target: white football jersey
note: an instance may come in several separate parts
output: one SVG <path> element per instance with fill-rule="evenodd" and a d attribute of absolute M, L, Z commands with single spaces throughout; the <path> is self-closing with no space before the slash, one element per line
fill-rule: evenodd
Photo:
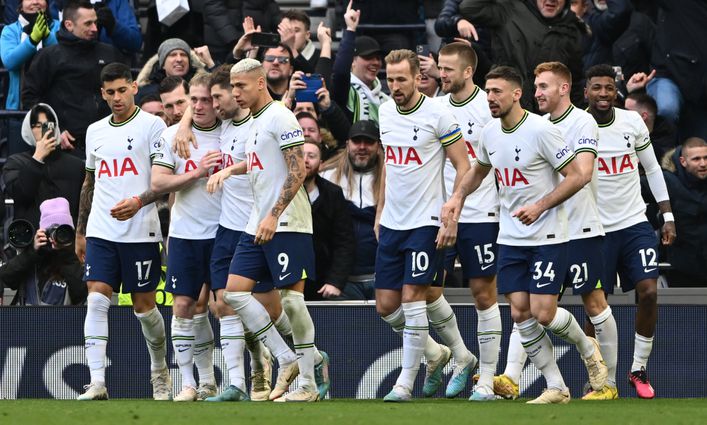
<path fill-rule="evenodd" d="M 453 113 L 460 125 L 468 156 L 471 162 L 476 162 L 476 152 L 479 148 L 479 137 L 484 127 L 492 118 L 486 99 L 486 93 L 477 86 L 468 99 L 458 103 L 454 101 L 450 95 L 446 95 L 442 101 L 447 107 L 449 111 Z M 499 205 L 498 194 L 493 173 L 489 173 L 476 191 L 467 197 L 459 221 L 461 223 L 499 222 Z M 456 171 L 450 159 L 446 158 L 444 171 L 446 194 L 451 197 L 456 176 Z"/>
<path fill-rule="evenodd" d="M 252 126 L 245 148 L 248 174 L 254 197 L 254 203 L 246 229 L 247 233 L 254 235 L 260 223 L 276 204 L 288 174 L 288 170 L 282 150 L 304 144 L 303 132 L 294 114 L 280 102 L 273 101 L 254 114 Z M 312 233 L 312 222 L 311 207 L 306 189 L 302 186 L 279 218 L 276 232 L 289 232 Z"/>
<path fill-rule="evenodd" d="M 445 199 L 444 176 L 443 170 L 445 157 L 444 147 L 462 139 L 461 130 L 455 118 L 438 99 L 431 99 L 422 95 L 416 105 L 408 111 L 401 111 L 393 100 L 386 101 L 379 110 L 381 140 L 384 150 L 386 176 L 385 201 L 380 224 L 392 230 L 407 230 L 427 226 L 440 226 L 439 216 Z"/>
<path fill-rule="evenodd" d="M 597 162 L 595 161 L 594 170 L 591 181 L 565 202 L 568 217 L 569 235 L 571 240 L 588 238 L 603 235 L 604 233 L 596 203 L 597 183 Z M 597 156 L 598 136 L 598 126 L 593 117 L 587 112 L 570 105 L 567 111 L 554 120 L 550 119 L 549 114 L 545 116 L 560 129 L 566 143 L 576 154 L 587 152 Z"/>
<path fill-rule="evenodd" d="M 245 231 L 253 206 L 253 194 L 248 175 L 243 175 L 233 175 L 224 181 L 223 190 L 223 195 L 221 199 L 221 212 L 219 223 L 223 227 L 236 231 Z M 245 160 L 245 145 L 252 123 L 252 117 L 249 113 L 248 116 L 239 121 L 229 120 L 224 122 L 222 126 L 221 141 L 220 148 L 222 153 L 223 169 Z"/>
<path fill-rule="evenodd" d="M 88 218 L 86 236 L 99 238 L 114 242 L 138 243 L 147 242 L 157 242 L 162 240 L 159 219 L 154 203 L 144 206 L 129 220 L 119 221 L 110 216 L 110 210 L 121 200 L 142 194 L 150 189 L 151 169 L 151 160 L 160 147 L 160 135 L 166 126 L 160 118 L 136 108 L 132 116 L 122 123 L 115 123 L 110 115 L 90 125 L 87 130 L 86 139 L 86 171 L 94 173 L 95 183 L 91 211 Z"/>
<path fill-rule="evenodd" d="M 560 181 L 560 170 L 573 160 L 574 154 L 564 141 L 558 128 L 545 119 L 535 114 L 525 111 L 522 119 L 511 129 L 502 128 L 501 119 L 494 119 L 486 127 L 481 135 L 477 161 L 482 165 L 493 167 L 499 186 L 501 213 L 498 243 L 513 246 L 551 245 L 568 241 L 567 217 L 563 203 L 546 211 L 532 224 L 527 226 L 512 215 L 518 208 L 535 203 L 552 191 Z"/>
<path fill-rule="evenodd" d="M 609 123 L 599 125 L 599 137 L 601 141 L 598 152 L 598 174 L 597 203 L 602 223 L 606 232 L 613 232 L 647 220 L 645 215 L 646 207 L 641 192 L 637 152 L 649 148 L 651 143 L 648 129 L 638 113 L 613 107 L 614 117 Z"/>
<path fill-rule="evenodd" d="M 209 176 L 218 171 L 222 167 L 218 166 L 208 172 L 207 176 L 199 179 L 191 185 L 176 192 L 174 202 L 171 209 L 169 236 L 189 240 L 201 240 L 214 238 L 217 232 L 221 206 L 221 191 L 209 195 L 206 188 Z M 179 125 L 174 125 L 166 129 L 162 134 L 163 142 L 161 151 L 162 155 L 154 159 L 153 164 L 163 166 L 172 169 L 175 175 L 184 174 L 198 168 L 198 164 L 208 151 L 218 151 L 220 146 L 221 122 L 217 121 L 211 128 L 203 128 L 193 123 L 192 129 L 198 144 L 198 148 L 190 147 L 191 155 L 189 159 L 180 158 L 173 150 L 171 144 L 177 132 Z"/>

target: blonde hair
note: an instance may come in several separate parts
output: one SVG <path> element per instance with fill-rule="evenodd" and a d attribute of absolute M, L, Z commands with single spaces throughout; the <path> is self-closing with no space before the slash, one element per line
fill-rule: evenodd
<path fill-rule="evenodd" d="M 209 88 L 210 85 L 211 75 L 209 72 L 203 71 L 198 71 L 192 78 L 189 82 L 189 88 L 200 85 Z"/>
<path fill-rule="evenodd" d="M 400 63 L 404 61 L 408 62 L 413 75 L 420 74 L 420 61 L 418 55 L 414 52 L 410 50 L 406 49 L 399 49 L 397 50 L 392 50 L 385 58 L 385 64 L 395 64 Z"/>
<path fill-rule="evenodd" d="M 260 61 L 250 58 L 244 58 L 237 63 L 232 66 L 230 71 L 231 75 L 249 72 L 259 70 L 262 72 L 263 69 Z"/>

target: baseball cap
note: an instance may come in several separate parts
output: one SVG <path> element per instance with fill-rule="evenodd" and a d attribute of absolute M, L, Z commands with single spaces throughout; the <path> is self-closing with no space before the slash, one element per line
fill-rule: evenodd
<path fill-rule="evenodd" d="M 363 137 L 372 140 L 376 141 L 380 140 L 379 131 L 379 127 L 375 121 L 365 120 L 361 120 L 354 123 L 351 127 L 349 133 L 349 140 L 358 137 Z"/>
<path fill-rule="evenodd" d="M 369 56 L 375 54 L 381 55 L 382 51 L 379 44 L 376 40 L 369 36 L 357 36 L 355 40 L 355 45 L 354 56 Z"/>

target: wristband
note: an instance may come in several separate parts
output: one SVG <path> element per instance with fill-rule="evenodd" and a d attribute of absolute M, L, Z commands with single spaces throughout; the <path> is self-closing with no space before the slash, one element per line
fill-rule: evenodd
<path fill-rule="evenodd" d="M 667 213 L 663 213 L 662 215 L 664 222 L 674 222 L 674 216 L 672 212 L 665 212 Z"/>
<path fill-rule="evenodd" d="M 137 200 L 138 202 L 138 209 L 141 209 L 143 207 L 143 203 L 139 196 L 133 196 L 132 198 Z"/>

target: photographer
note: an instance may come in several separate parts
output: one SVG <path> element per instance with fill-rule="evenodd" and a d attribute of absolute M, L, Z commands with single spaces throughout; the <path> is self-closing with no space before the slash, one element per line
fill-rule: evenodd
<path fill-rule="evenodd" d="M 27 151 L 11 155 L 4 166 L 2 177 L 6 186 L 5 195 L 14 200 L 14 218 L 28 220 L 36 230 L 39 225 L 39 205 L 47 199 L 62 197 L 68 199 L 72 218 L 76 219 L 78 212 L 79 195 L 85 172 L 83 161 L 76 157 L 65 152 L 58 144 L 60 130 L 55 112 L 49 105 L 41 103 L 31 109 L 24 118 L 21 134 L 27 144 L 33 147 L 33 151 Z"/>
<path fill-rule="evenodd" d="M 74 251 L 74 227 L 72 218 L 69 212 L 69 202 L 64 198 L 55 198 L 44 201 L 40 206 L 41 213 L 40 226 L 36 233 L 29 231 L 30 227 L 26 221 L 15 221 L 10 226 L 10 242 L 19 252 L 16 256 L 0 267 L 0 284 L 18 291 L 12 304 L 27 305 L 79 305 L 85 302 L 87 295 L 87 288 L 82 279 L 82 268 Z M 34 233 L 32 242 L 27 236 Z"/>

